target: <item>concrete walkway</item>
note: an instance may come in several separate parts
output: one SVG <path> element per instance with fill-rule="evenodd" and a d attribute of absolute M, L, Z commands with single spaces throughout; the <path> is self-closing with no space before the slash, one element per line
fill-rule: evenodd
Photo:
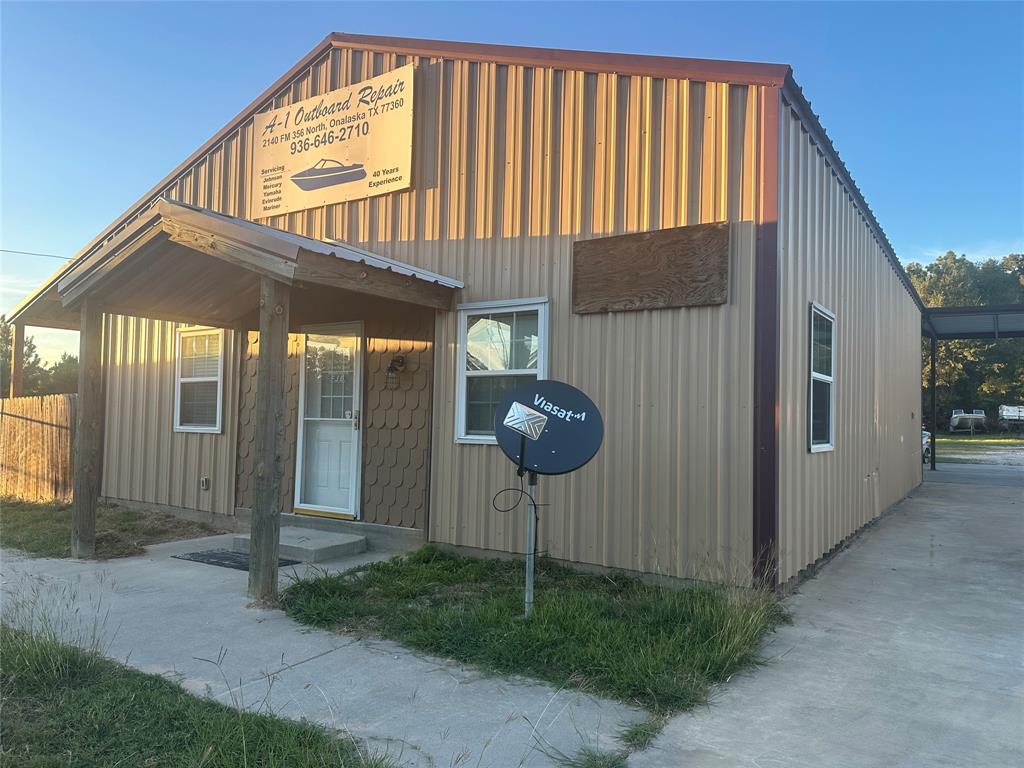
<path fill-rule="evenodd" d="M 948 464 L 927 476 L 923 486 L 839 555 L 787 601 L 795 623 L 778 631 L 766 651 L 775 661 L 724 686 L 711 706 L 673 719 L 651 749 L 630 758 L 630 767 L 728 768 L 741 765 L 759 768 L 886 768 L 913 767 L 1001 768 L 1024 765 L 1024 472 L 1019 468 Z"/>
<path fill-rule="evenodd" d="M 721 687 L 711 706 L 674 718 L 650 750 L 630 756 L 630 768 L 727 768 L 996 767 L 1024 765 L 1024 473 L 1015 468 L 944 465 L 915 493 L 837 557 L 787 601 L 795 621 L 771 637 L 768 664 Z M 420 656 L 387 641 L 366 641 L 303 628 L 280 612 L 246 608 L 246 573 L 169 558 L 171 554 L 226 546 L 230 536 L 152 546 L 144 557 L 98 563 L 25 558 L 8 551 L 1 552 L 5 612 L 29 605 L 41 606 L 86 634 L 96 625 L 109 643 L 108 654 L 143 670 L 172 676 L 197 693 L 351 731 L 409 764 L 439 768 L 550 765 L 554 749 L 571 756 L 583 745 L 608 750 L 624 723 L 646 719 L 642 711 L 532 682 L 484 676 L 436 658 Z M 382 554 L 367 553 L 333 566 L 351 566 Z"/>
<path fill-rule="evenodd" d="M 584 746 L 612 749 L 622 725 L 645 719 L 644 713 L 626 706 L 528 681 L 485 676 L 444 660 L 418 655 L 391 642 L 360 640 L 302 627 L 278 611 L 247 608 L 245 572 L 170 558 L 172 554 L 230 547 L 230 535 L 152 546 L 144 556 L 101 563 L 28 558 L 9 550 L 0 551 L 4 614 L 44 610 L 71 641 L 86 644 L 94 630 L 101 635 L 109 655 L 143 671 L 170 676 L 195 693 L 292 718 L 304 718 L 353 733 L 379 751 L 387 751 L 404 765 L 473 768 L 551 765 L 556 750 L 571 756 Z M 368 553 L 322 566 L 346 568 L 390 553 Z"/>

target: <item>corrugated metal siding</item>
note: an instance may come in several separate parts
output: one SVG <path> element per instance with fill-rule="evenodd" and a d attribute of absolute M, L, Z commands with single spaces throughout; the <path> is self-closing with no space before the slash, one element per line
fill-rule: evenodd
<path fill-rule="evenodd" d="M 412 190 L 273 218 L 265 223 L 314 237 L 341 239 L 467 282 L 461 301 L 546 295 L 551 299 L 550 373 L 594 394 L 607 415 L 609 430 L 600 458 L 579 475 L 544 482 L 552 506 L 545 511 L 541 548 L 558 557 L 683 576 L 703 557 L 729 560 L 748 570 L 751 550 L 751 363 L 753 224 L 734 228 L 731 300 L 725 307 L 576 317 L 569 310 L 571 245 L 575 239 L 722 220 L 752 222 L 757 208 L 758 129 L 763 87 L 572 71 L 336 49 L 326 53 L 265 106 L 276 107 L 417 62 Z M 488 507 L 491 494 L 511 481 L 509 466 L 495 447 L 453 445 L 455 316 L 441 314 L 435 328 L 437 373 L 434 401 L 430 536 L 436 540 L 502 550 L 521 550 L 523 514 L 501 518 Z M 174 199 L 245 217 L 251 124 L 249 120 L 162 191 Z"/>
<path fill-rule="evenodd" d="M 672 575 L 688 575 L 714 561 L 726 564 L 732 577 L 746 581 L 751 561 L 753 270 L 756 230 L 751 222 L 732 225 L 729 304 L 719 307 L 577 316 L 571 314 L 568 288 L 571 238 L 535 257 L 528 270 L 511 269 L 515 255 L 500 261 L 517 280 L 509 295 L 543 295 L 547 286 L 561 286 L 551 294 L 550 376 L 582 387 L 597 403 L 605 417 L 605 443 L 593 462 L 573 475 L 541 479 L 541 496 L 545 504 L 539 530 L 540 549 L 557 558 Z M 453 418 L 456 364 L 456 316 L 441 316 L 437 349 L 437 386 L 430 539 L 481 548 L 522 551 L 525 538 L 525 513 L 499 514 L 489 506 L 495 491 L 517 483 L 513 467 L 496 447 L 453 444 Z"/>
<path fill-rule="evenodd" d="M 921 397 L 920 314 L 851 198 L 790 108 L 783 108 L 780 129 L 780 432 L 779 564 L 781 581 L 791 578 L 921 483 Z M 807 416 L 809 302 L 820 303 L 835 312 L 835 451 L 815 454 L 808 453 Z"/>
<path fill-rule="evenodd" d="M 225 514 L 233 513 L 238 398 L 238 334 L 226 330 L 224 340 L 223 426 L 222 434 L 177 433 L 173 431 L 175 364 L 175 324 L 114 315 L 105 317 L 104 352 L 106 380 L 106 411 L 102 495 L 113 499 L 144 502 Z M 200 491 L 200 478 L 205 475 L 211 478 L 211 490 Z"/>

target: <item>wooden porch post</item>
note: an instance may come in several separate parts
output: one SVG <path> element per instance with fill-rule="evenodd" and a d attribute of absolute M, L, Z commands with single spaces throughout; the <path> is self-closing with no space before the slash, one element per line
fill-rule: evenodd
<path fill-rule="evenodd" d="M 23 395 L 23 377 L 25 329 L 23 324 L 15 323 L 13 327 L 12 350 L 12 358 L 10 362 L 10 397 L 18 397 Z"/>
<path fill-rule="evenodd" d="M 97 502 L 100 490 L 105 406 L 102 382 L 101 361 L 103 312 L 92 298 L 84 298 L 81 304 L 80 315 L 78 397 L 73 466 L 73 497 L 72 556 L 78 558 L 90 558 L 95 556 L 95 527 Z"/>
<path fill-rule="evenodd" d="M 284 472 L 285 412 L 285 377 L 287 356 L 290 287 L 267 277 L 260 278 L 259 330 L 260 334 L 257 373 L 255 452 L 256 463 L 250 545 L 249 595 L 256 600 L 269 601 L 276 599 L 277 593 L 280 522 L 280 495 Z"/>

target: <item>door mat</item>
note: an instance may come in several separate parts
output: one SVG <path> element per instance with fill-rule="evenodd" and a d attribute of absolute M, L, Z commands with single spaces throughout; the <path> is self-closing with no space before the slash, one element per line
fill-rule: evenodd
<path fill-rule="evenodd" d="M 222 549 L 217 549 L 171 556 L 172 558 L 203 563 L 237 570 L 248 571 L 250 558 L 248 553 L 238 552 Z M 279 558 L 278 563 L 279 567 L 298 565 L 301 561 L 284 558 Z"/>

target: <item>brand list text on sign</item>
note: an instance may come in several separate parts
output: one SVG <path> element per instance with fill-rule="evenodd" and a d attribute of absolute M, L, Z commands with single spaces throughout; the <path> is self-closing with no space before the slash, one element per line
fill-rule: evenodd
<path fill-rule="evenodd" d="M 258 115 L 254 119 L 252 180 L 250 190 L 250 218 L 262 218 L 409 188 L 411 180 L 413 109 L 413 65 L 408 65 L 383 75 Z"/>

